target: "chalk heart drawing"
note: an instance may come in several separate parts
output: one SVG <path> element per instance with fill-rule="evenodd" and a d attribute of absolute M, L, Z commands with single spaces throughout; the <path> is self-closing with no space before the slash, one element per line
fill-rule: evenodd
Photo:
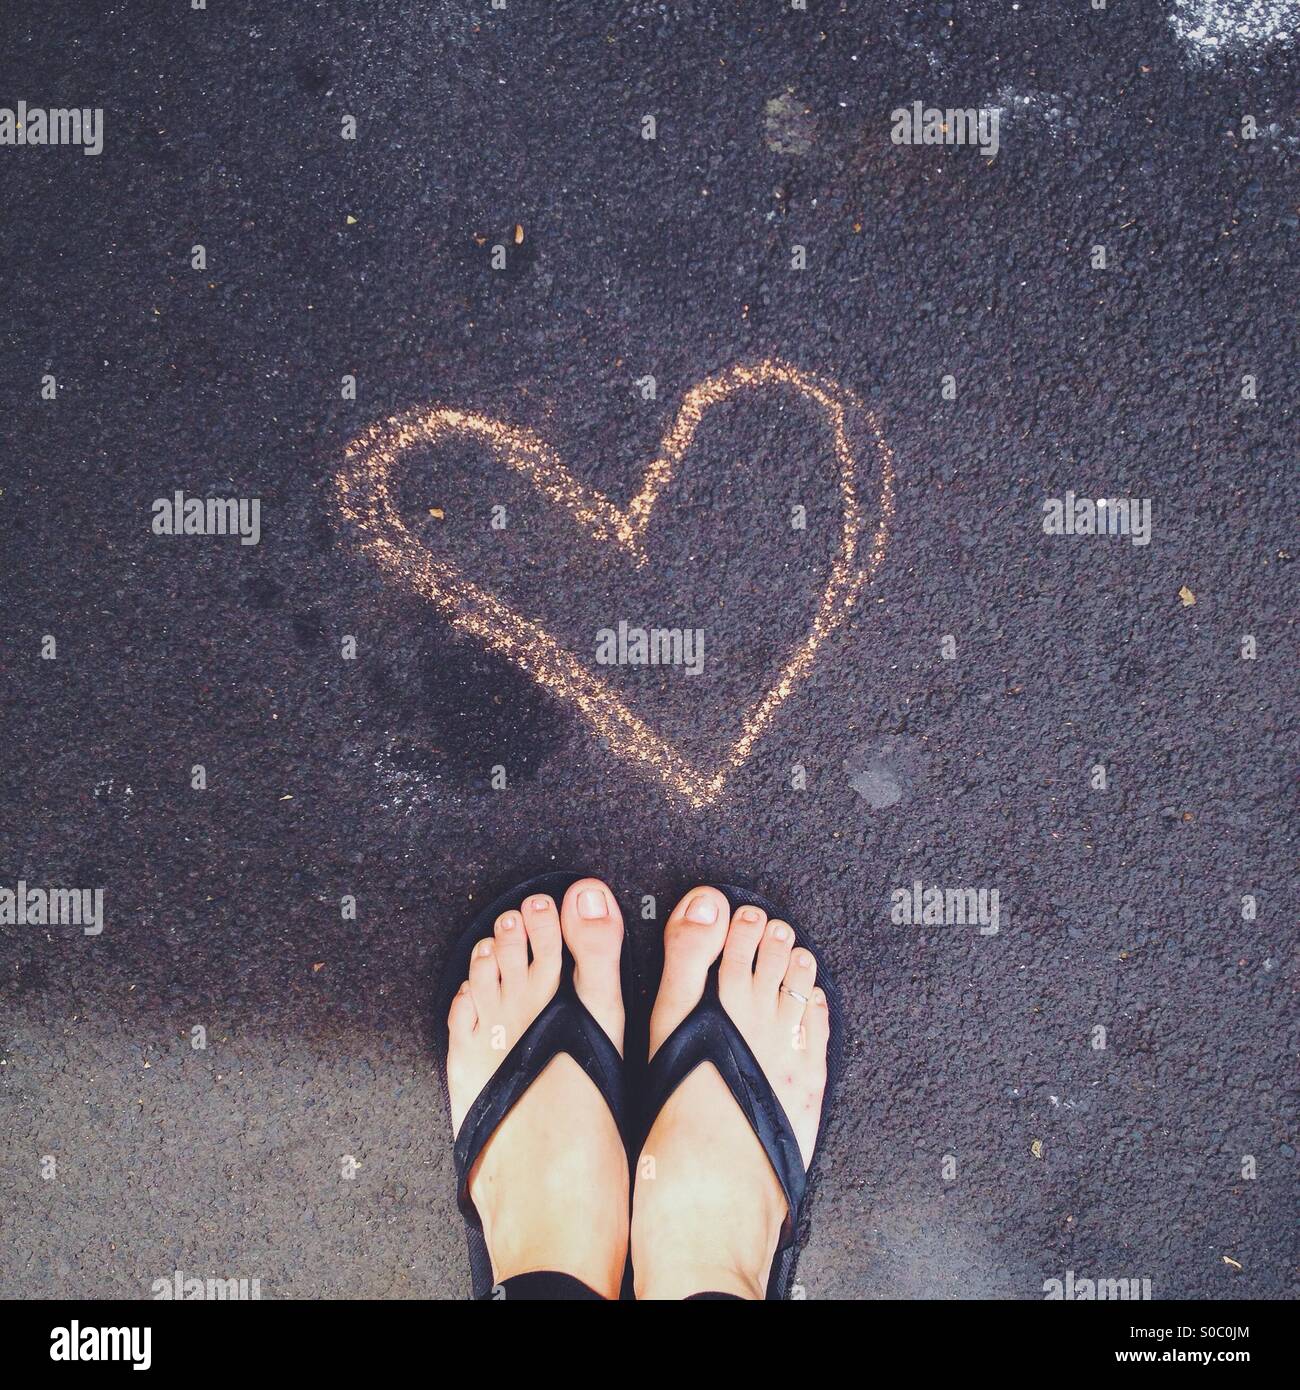
<path fill-rule="evenodd" d="M 624 508 L 572 476 L 555 451 L 535 432 L 478 414 L 447 407 L 418 408 L 370 427 L 348 446 L 337 483 L 342 513 L 359 531 L 363 548 L 385 573 L 429 600 L 453 625 L 518 666 L 547 691 L 571 703 L 614 752 L 651 772 L 674 796 L 699 809 L 719 799 L 731 774 L 744 764 L 784 703 L 809 673 L 820 647 L 840 625 L 883 561 L 894 507 L 893 458 L 875 418 L 845 389 L 783 362 L 771 359 L 737 366 L 702 381 L 687 392 L 635 496 Z M 829 575 L 807 630 L 792 648 L 774 682 L 745 713 L 740 734 L 713 769 L 697 766 L 629 709 L 605 680 L 535 621 L 520 614 L 452 562 L 435 557 L 405 525 L 394 502 L 393 473 L 406 451 L 459 438 L 480 441 L 500 462 L 524 475 L 546 499 L 565 508 L 594 542 L 619 548 L 641 566 L 649 561 L 644 539 L 656 505 L 688 452 L 701 421 L 711 408 L 741 392 L 791 391 L 821 417 L 837 465 L 843 527 Z M 874 532 L 864 540 L 866 525 L 858 489 L 859 462 L 850 437 L 850 418 L 860 414 L 877 456 L 878 482 Z"/>

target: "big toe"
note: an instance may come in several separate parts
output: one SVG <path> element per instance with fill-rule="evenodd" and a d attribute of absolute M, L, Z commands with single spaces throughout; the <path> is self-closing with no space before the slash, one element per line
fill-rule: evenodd
<path fill-rule="evenodd" d="M 665 926 L 663 975 L 651 1019 L 651 1046 L 652 1052 L 689 1013 L 702 996 L 708 971 L 721 952 L 727 933 L 730 909 L 725 895 L 712 886 L 702 885 L 689 891 L 675 907 Z"/>
<path fill-rule="evenodd" d="M 560 921 L 564 941 L 575 961 L 574 986 L 579 996 L 621 1051 L 623 1038 L 624 1009 L 621 994 L 620 961 L 624 933 L 621 911 L 612 891 L 600 879 L 586 878 L 577 881 L 567 889 L 560 910 Z"/>

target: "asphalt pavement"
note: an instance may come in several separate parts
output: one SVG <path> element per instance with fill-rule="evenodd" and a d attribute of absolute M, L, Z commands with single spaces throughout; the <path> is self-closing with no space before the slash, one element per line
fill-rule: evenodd
<path fill-rule="evenodd" d="M 656 937 L 675 894 L 702 878 L 752 884 L 811 927 L 846 1000 L 851 1050 L 797 1278 L 807 1298 L 1041 1298 L 1053 1279 L 1147 1279 L 1157 1299 L 1295 1296 L 1295 601 L 1298 6 L 1291 0 L 902 4 L 452 2 L 152 4 L 9 9 L 0 24 L 0 105 L 103 109 L 103 150 L 0 145 L 1 883 L 103 889 L 103 927 L 0 924 L 0 1297 L 147 1297 L 159 1277 L 258 1278 L 262 1297 L 463 1297 L 467 1279 L 429 1004 L 448 941 L 502 887 L 550 867 L 601 874 L 621 895 L 644 994 L 654 982 Z M 777 382 L 711 398 L 635 549 L 579 512 L 597 491 L 623 516 L 697 389 L 765 363 L 787 366 L 841 399 L 861 523 L 851 571 L 873 567 L 743 756 L 730 757 L 815 623 L 846 546 L 844 471 L 823 404 Z M 350 442 L 397 413 L 442 411 L 443 434 L 395 458 L 390 499 L 413 551 L 388 568 L 339 504 Z M 157 499 L 256 499 L 259 537 L 156 533 Z M 701 634 L 697 666 L 598 662 L 598 633 L 620 626 Z M 896 110 L 997 114 L 997 145 L 895 143 Z M 1093 498 L 1130 502 L 1122 534 L 1049 534 L 1044 517 Z M 898 920 L 918 885 L 998 907 L 978 921 Z M 531 626 L 524 647 L 506 647 L 497 603 Z"/>

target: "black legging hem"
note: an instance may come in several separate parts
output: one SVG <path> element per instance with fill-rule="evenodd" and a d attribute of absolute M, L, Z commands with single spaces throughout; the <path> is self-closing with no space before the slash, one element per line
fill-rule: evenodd
<path fill-rule="evenodd" d="M 558 1272 L 538 1271 L 508 1278 L 497 1285 L 483 1298 L 494 1301 L 609 1301 L 574 1276 Z M 717 1300 L 729 1300 L 742 1301 L 736 1295 L 720 1292 L 701 1292 L 689 1296 L 686 1301 Z"/>

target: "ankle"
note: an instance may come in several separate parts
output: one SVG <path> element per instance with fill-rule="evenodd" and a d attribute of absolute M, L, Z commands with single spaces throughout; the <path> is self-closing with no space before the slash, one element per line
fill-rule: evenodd
<path fill-rule="evenodd" d="M 680 1301 L 696 1294 L 709 1292 L 730 1294 L 745 1300 L 760 1301 L 765 1297 L 765 1288 L 758 1278 L 728 1265 L 678 1265 L 663 1269 L 653 1267 L 644 1273 L 636 1269 L 634 1280 L 635 1295 L 638 1299 Z"/>
<path fill-rule="evenodd" d="M 554 1218 L 528 1219 L 516 1203 L 500 1206 L 478 1205 L 496 1282 L 535 1272 L 552 1272 L 571 1275 L 608 1300 L 619 1298 L 628 1249 L 627 1200 L 625 1195 L 621 1203 L 595 1204 L 583 1207 L 539 1198 L 535 1211 L 554 1214 Z"/>
<path fill-rule="evenodd" d="M 622 1291 L 623 1266 L 598 1255 L 574 1251 L 561 1253 L 551 1250 L 546 1253 L 529 1255 L 512 1252 L 501 1264 L 493 1254 L 494 1280 L 497 1286 L 519 1276 L 541 1273 L 565 1275 L 578 1281 L 606 1300 L 617 1301 Z"/>

